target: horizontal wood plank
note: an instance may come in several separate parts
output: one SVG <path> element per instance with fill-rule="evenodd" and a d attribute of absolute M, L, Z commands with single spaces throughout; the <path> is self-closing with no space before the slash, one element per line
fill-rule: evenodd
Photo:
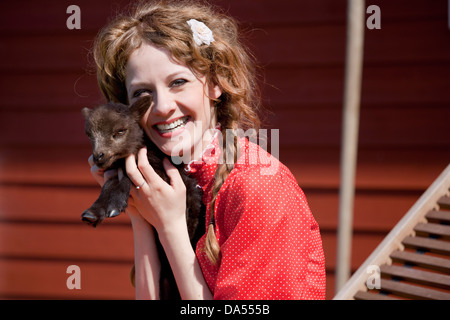
<path fill-rule="evenodd" d="M 80 218 L 81 213 L 91 205 L 99 195 L 100 187 L 94 184 L 84 187 L 52 185 L 0 185 L 0 221 L 23 222 L 30 221 L 54 223 L 64 223 L 77 224 L 81 223 Z M 392 196 L 389 192 L 367 193 L 361 191 L 356 194 L 355 204 L 354 227 L 357 232 L 380 232 L 385 233 L 391 229 L 416 199 L 416 193 Z M 323 230 L 336 230 L 337 224 L 338 192 L 333 190 L 325 191 L 310 189 L 305 190 L 309 205 L 316 219 Z M 119 223 L 123 224 L 130 223 L 125 214 L 116 218 L 107 220 L 107 223 L 115 224 Z M 385 210 L 388 205 L 390 210 Z"/>
<path fill-rule="evenodd" d="M 261 0 L 256 3 L 251 0 L 215 0 L 211 2 L 217 4 L 230 14 L 246 23 L 250 23 L 255 26 L 262 27 L 269 25 L 283 25 L 299 23 L 345 23 L 346 11 L 345 3 L 329 0 L 309 2 L 282 0 L 275 3 L 269 0 Z M 18 7 L 8 2 L 1 3 L 0 9 L 3 14 L 1 20 L 0 29 L 7 33 L 15 32 L 17 33 L 29 30 L 31 24 L 35 32 L 67 32 L 66 21 L 69 15 L 65 13 L 68 6 L 66 2 L 54 0 L 45 0 L 38 3 L 27 3 L 26 8 L 20 7 L 24 20 L 28 24 L 17 24 L 14 18 L 18 11 Z M 383 9 L 383 21 L 404 21 L 430 19 L 445 19 L 446 6 L 445 2 L 439 1 L 431 2 L 423 0 L 417 1 L 412 6 L 411 1 L 403 0 L 395 1 L 379 0 L 375 3 Z M 125 0 L 118 0 L 113 3 L 94 2 L 86 0 L 79 0 L 77 3 L 83 11 L 82 31 L 96 30 L 105 24 L 107 20 L 123 10 L 129 2 Z"/>
<path fill-rule="evenodd" d="M 416 193 L 397 194 L 395 195 L 389 194 L 389 191 L 367 192 L 357 190 L 355 195 L 353 225 L 354 231 L 359 232 L 386 233 L 395 226 L 396 223 L 401 219 L 404 214 L 414 203 L 420 195 L 416 195 Z M 338 214 L 339 196 L 338 191 L 323 191 L 315 189 L 311 190 L 307 189 L 305 191 L 308 203 L 313 213 L 321 228 L 325 230 L 336 230 L 338 225 Z"/>
<path fill-rule="evenodd" d="M 450 212 L 448 211 L 438 211 L 434 210 L 427 213 L 426 217 L 428 221 L 437 223 L 441 223 L 445 224 L 450 223 Z"/>
<path fill-rule="evenodd" d="M 406 238 L 401 242 L 407 247 L 410 248 L 416 248 L 426 250 L 432 252 L 449 256 L 450 254 L 450 246 L 448 241 L 438 240 L 428 238 L 418 237 L 414 237 L 410 236 Z"/>
<path fill-rule="evenodd" d="M 434 106 L 441 106 L 450 103 L 450 93 L 447 89 L 446 81 L 450 68 L 449 64 L 430 64 L 428 65 L 417 65 L 412 68 L 408 65 L 399 65 L 394 68 L 390 65 L 373 67 L 369 66 L 364 69 L 362 88 L 362 111 L 366 110 L 366 106 L 372 106 L 390 108 L 400 105 L 413 106 L 417 109 L 425 104 L 427 108 L 422 112 L 429 111 Z M 15 110 L 25 108 L 32 108 L 38 110 L 53 108 L 63 110 L 69 106 L 73 108 L 94 105 L 103 100 L 97 87 L 95 75 L 89 75 L 82 70 L 78 72 L 37 74 L 33 72 L 25 77 L 21 74 L 11 74 L 7 77 L 0 79 L 0 91 L 5 97 L 0 107 Z M 303 108 L 309 109 L 313 106 L 320 111 L 320 106 L 330 106 L 339 111 L 342 103 L 344 67 L 333 67 L 307 68 L 290 66 L 267 68 L 265 72 L 265 84 L 262 89 L 264 104 L 270 107 L 277 107 L 277 111 L 283 106 L 291 106 L 292 109 Z M 23 94 L 23 89 L 27 87 L 27 94 Z M 403 115 L 408 116 L 409 112 Z"/>
<path fill-rule="evenodd" d="M 430 235 L 439 236 L 439 238 L 446 239 L 450 239 L 450 226 L 440 225 L 442 224 L 428 223 L 419 223 L 414 229 L 417 235 L 425 236 Z"/>
<path fill-rule="evenodd" d="M 88 158 L 92 153 L 91 148 L 87 143 L 83 146 L 65 147 L 54 147 L 34 145 L 18 148 L 0 148 L 0 182 L 4 184 L 61 185 L 59 186 L 96 185 L 95 181 L 90 172 L 90 167 L 88 163 Z M 34 155 L 31 162 L 29 158 L 30 154 Z"/>
<path fill-rule="evenodd" d="M 5 299 L 101 299 L 134 299 L 134 289 L 130 282 L 129 274 L 132 264 L 128 263 L 116 264 L 80 261 L 75 259 L 64 261 L 34 260 L 32 259 L 0 259 L 0 298 Z M 76 265 L 80 267 L 80 275 L 81 289 L 69 290 L 66 283 L 71 274 L 67 272 L 67 268 L 71 265 Z"/>
<path fill-rule="evenodd" d="M 22 147 L 0 147 L 0 183 L 7 184 L 27 184 L 42 185 L 55 184 L 63 186 L 98 186 L 89 171 L 88 157 L 92 154 L 90 143 L 84 138 L 84 143 L 80 145 L 68 146 L 67 144 L 50 146 L 30 145 Z M 366 190 L 397 190 L 408 193 L 412 191 L 419 196 L 447 166 L 450 153 L 450 149 L 440 149 L 432 148 L 422 149 L 417 153 L 418 149 L 386 148 L 360 148 L 358 152 L 358 165 L 356 179 L 356 188 Z M 300 186 L 306 189 L 336 190 L 339 186 L 339 156 L 340 152 L 339 148 L 302 146 L 297 148 L 279 148 L 279 158 L 294 174 Z M 29 154 L 33 154 L 33 161 L 29 159 Z"/>
<path fill-rule="evenodd" d="M 0 184 L 0 221 L 9 222 L 30 222 L 56 224 L 70 224 L 74 225 L 81 224 L 81 215 L 83 211 L 90 207 L 97 198 L 100 192 L 100 186 L 84 187 L 71 187 L 56 185 L 14 185 L 6 186 Z M 129 224 L 129 220 L 124 213 L 113 219 L 107 219 L 103 222 L 110 224 Z M 21 200 L 26 198 L 26 201 Z"/>
<path fill-rule="evenodd" d="M 450 144 L 446 134 L 447 126 L 447 113 L 450 117 L 450 108 L 440 106 L 435 108 L 411 108 L 407 111 L 400 108 L 384 109 L 368 109 L 363 111 L 361 115 L 360 139 L 360 147 L 394 147 L 427 148 L 432 147 L 448 148 Z M 35 144 L 46 145 L 60 145 L 89 144 L 84 132 L 84 120 L 81 114 L 82 104 L 78 110 L 69 110 L 60 112 L 32 111 L 23 112 L 19 110 L 15 111 L 0 110 L 0 125 L 2 126 L 4 135 L 0 136 L 0 147 Z M 278 143 L 282 146 L 336 147 L 340 146 L 341 128 L 340 119 L 341 113 L 340 109 L 319 110 L 299 108 L 295 109 L 289 109 L 278 110 L 275 115 L 271 116 L 269 130 L 277 129 L 279 137 Z M 395 119 L 403 118 L 404 122 L 400 123 Z M 270 130 L 267 134 L 273 134 Z"/>
<path fill-rule="evenodd" d="M 82 223 L 78 225 L 39 223 L 35 222 L 29 223 L 8 223 L 2 222 L 0 225 L 0 257 L 38 259 L 51 259 L 100 261 L 121 262 L 132 262 L 134 257 L 133 238 L 131 226 L 117 226 L 104 224 L 94 228 Z"/>
<path fill-rule="evenodd" d="M 327 21 L 345 23 L 345 5 L 328 0 L 317 4 L 303 4 L 286 0 L 281 1 L 275 5 L 269 1 L 261 1 L 256 4 L 252 1 L 233 1 L 212 1 L 226 10 L 232 15 L 246 22 L 258 25 L 295 23 L 302 22 L 318 22 L 322 23 Z M 23 19 L 29 23 L 20 24 L 13 28 L 15 21 L 11 18 L 17 13 L 18 7 L 3 2 L 0 8 L 4 15 L 0 28 L 6 32 L 22 33 L 34 25 L 33 32 L 57 33 L 70 32 L 66 26 L 66 20 L 69 15 L 65 13 L 68 6 L 68 3 L 52 0 L 45 0 L 38 4 L 28 4 L 27 10 L 23 10 Z M 85 0 L 81 0 L 76 3 L 82 9 L 83 20 L 80 32 L 91 32 L 100 28 L 105 25 L 107 21 L 125 9 L 129 2 L 123 0 L 112 3 L 95 3 Z"/>
<path fill-rule="evenodd" d="M 380 267 L 381 275 L 386 275 L 392 277 L 403 279 L 410 282 L 427 285 L 428 286 L 440 288 L 448 290 L 450 289 L 450 276 L 448 275 L 437 273 L 405 267 L 384 265 Z"/>
<path fill-rule="evenodd" d="M 388 109 L 381 108 L 375 109 L 363 108 L 361 112 L 359 135 L 359 147 L 382 146 L 388 147 L 403 146 L 414 147 L 449 146 L 449 140 L 446 135 L 447 123 L 442 117 L 450 113 L 450 108 L 441 106 L 439 107 L 425 109 L 421 107 L 415 108 L 411 107 L 407 110 L 395 107 Z M 341 131 L 341 110 L 336 108 L 324 110 L 296 108 L 279 109 L 270 119 L 270 128 L 279 130 L 280 141 L 285 145 L 336 146 L 340 145 Z M 398 123 L 397 118 L 403 118 L 405 122 Z M 294 118 L 297 125 L 292 125 Z"/>
<path fill-rule="evenodd" d="M 383 233 L 359 232 L 355 232 L 352 239 L 352 246 L 351 250 L 352 254 L 351 258 L 350 267 L 352 272 L 358 268 L 383 239 L 386 235 Z M 327 231 L 325 232 L 321 232 L 324 252 L 326 259 L 326 269 L 334 272 L 336 268 L 337 252 L 337 234 L 335 231 L 331 232 Z"/>
<path fill-rule="evenodd" d="M 260 64 L 266 67 L 285 65 L 298 65 L 306 67 L 329 65 L 343 65 L 345 58 L 345 47 L 346 25 L 305 25 L 274 27 L 254 30 L 250 35 L 249 41 Z M 374 64 L 381 64 L 402 63 L 400 64 L 439 62 L 448 61 L 448 55 L 450 51 L 450 44 L 446 43 L 441 45 L 435 39 L 448 36 L 441 20 L 425 20 L 423 21 L 412 21 L 405 23 L 383 23 L 383 28 L 374 32 L 366 32 L 365 37 L 364 64 L 368 66 Z M 422 41 L 417 41 L 418 37 Z M 272 50 L 275 46 L 276 50 Z"/>
<path fill-rule="evenodd" d="M 358 158 L 356 176 L 356 188 L 371 190 L 401 190 L 405 191 L 420 190 L 419 197 L 447 166 L 450 158 L 450 149 L 432 148 L 419 149 L 415 148 L 395 148 L 379 147 L 367 148 L 359 147 L 358 152 Z M 317 188 L 336 188 L 339 184 L 339 176 L 340 150 L 332 147 L 320 148 L 322 147 L 297 146 L 299 147 L 280 148 L 280 160 L 294 172 L 298 181 L 301 186 Z"/>
<path fill-rule="evenodd" d="M 81 25 L 81 30 L 68 30 L 66 22 L 70 14 L 65 13 L 71 3 L 54 0 L 43 0 L 39 2 L 26 2 L 20 7 L 15 4 L 4 2 L 0 3 L 0 12 L 2 12 L 2 17 L 0 25 L 0 31 L 7 33 L 33 33 L 37 34 L 42 33 L 64 33 L 69 36 L 75 33 L 97 30 L 105 25 L 109 19 L 125 8 L 129 1 L 123 0 L 118 0 L 113 3 L 105 2 L 94 2 L 86 0 L 81 0 L 76 3 L 80 7 L 82 20 Z M 19 11 L 22 15 L 23 20 L 27 23 L 16 23 L 14 17 Z"/>
<path fill-rule="evenodd" d="M 405 263 L 415 265 L 437 271 L 445 273 L 450 274 L 450 259 L 449 259 L 411 252 L 405 251 L 398 251 L 398 250 L 391 253 L 390 258 L 395 262 Z"/>
<path fill-rule="evenodd" d="M 386 105 L 407 104 L 419 106 L 424 104 L 428 106 L 445 101 L 450 101 L 450 93 L 447 89 L 446 80 L 450 65 L 444 64 L 416 65 L 412 67 L 407 64 L 394 66 L 390 65 L 380 66 L 368 66 L 364 68 L 362 83 L 361 109 L 363 112 L 365 104 L 380 106 Z M 308 104 L 320 105 L 334 103 L 340 105 L 342 100 L 344 68 L 340 67 L 305 68 L 291 66 L 283 68 L 271 68 L 265 70 L 265 81 L 266 85 L 263 89 L 263 93 L 268 101 L 267 105 L 287 105 L 296 106 Z"/>
<path fill-rule="evenodd" d="M 438 204 L 442 209 L 450 210 L 450 196 L 443 196 L 443 197 L 439 199 Z"/>
<path fill-rule="evenodd" d="M 337 25 L 318 25 L 300 24 L 291 26 L 269 27 L 252 30 L 248 36 L 249 45 L 256 56 L 259 64 L 267 68 L 284 65 L 299 65 L 305 67 L 331 65 L 343 65 L 345 58 L 345 43 L 346 29 L 345 24 Z M 70 38 L 65 34 L 58 35 L 30 34 L 4 36 L 2 42 L 9 50 L 0 51 L 0 70 L 7 73 L 28 72 L 48 72 L 57 71 L 90 70 L 95 71 L 91 53 L 95 32 L 88 33 L 73 33 Z M 365 53 L 364 60 L 366 65 L 397 62 L 406 63 L 434 62 L 447 61 L 450 50 L 450 44 L 446 42 L 440 43 L 436 38 L 445 36 L 445 30 L 442 26 L 442 21 L 436 20 L 429 21 L 416 21 L 408 23 L 384 23 L 382 29 L 375 32 L 366 33 L 365 42 Z M 22 50 L 24 41 L 32 50 Z M 418 36 L 423 40 L 417 41 Z"/>
<path fill-rule="evenodd" d="M 19 112 L 24 116 L 24 110 L 27 110 L 26 116 L 34 115 L 47 116 L 44 114 L 50 111 L 49 117 L 57 115 L 64 111 L 81 113 L 82 107 L 91 107 L 104 102 L 98 87 L 95 74 L 90 74 L 80 68 L 80 70 L 60 73 L 56 72 L 32 73 L 23 74 L 17 73 L 0 78 L 0 93 L 6 97 L 0 105 L 1 116 L 9 121 L 17 122 L 21 117 L 16 116 L 16 120 L 11 120 L 9 115 Z M 47 126 L 52 123 L 42 119 Z"/>
<path fill-rule="evenodd" d="M 399 300 L 398 298 L 394 298 L 394 297 L 383 294 L 377 293 L 372 293 L 365 291 L 359 291 L 354 295 L 354 299 L 357 300 Z"/>
<path fill-rule="evenodd" d="M 391 280 L 381 279 L 381 290 L 391 292 L 397 295 L 406 297 L 407 298 L 417 299 L 432 300 L 450 300 L 450 293 L 445 292 L 431 289 L 409 284 Z"/>
<path fill-rule="evenodd" d="M 0 69 L 4 74 L 15 73 L 58 73 L 78 71 L 95 72 L 94 63 L 92 55 L 93 43 L 95 37 L 94 33 L 85 34 L 73 33 L 69 38 L 67 34 L 55 35 L 51 35 L 43 34 L 3 35 L 2 38 L 2 44 L 9 49 L 0 51 L 0 59 L 4 59 L 0 64 Z M 24 43 L 32 50 L 23 50 Z"/>

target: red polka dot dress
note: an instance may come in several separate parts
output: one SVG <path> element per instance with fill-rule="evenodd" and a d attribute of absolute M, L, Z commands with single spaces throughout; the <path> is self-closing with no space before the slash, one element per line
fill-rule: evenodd
<path fill-rule="evenodd" d="M 241 152 L 240 157 L 218 193 L 215 205 L 215 230 L 217 239 L 220 246 L 221 258 L 217 267 L 211 263 L 204 252 L 206 234 L 197 242 L 196 255 L 208 285 L 215 299 L 325 299 L 325 262 L 319 228 L 311 213 L 304 194 L 290 171 L 274 157 L 255 144 L 240 138 Z M 203 200 L 207 208 L 206 225 L 209 221 L 209 204 L 212 198 L 212 189 L 218 161 L 223 161 L 217 138 L 203 154 L 202 160 L 189 165 L 189 169 L 204 192 Z"/>

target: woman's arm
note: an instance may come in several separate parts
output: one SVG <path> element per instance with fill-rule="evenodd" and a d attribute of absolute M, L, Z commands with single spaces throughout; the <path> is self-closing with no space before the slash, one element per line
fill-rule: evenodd
<path fill-rule="evenodd" d="M 159 237 L 169 261 L 176 280 L 181 297 L 186 300 L 209 300 L 213 298 L 208 286 L 204 278 L 202 271 L 198 262 L 194 251 L 191 247 L 186 224 L 173 225 L 163 231 L 159 231 Z"/>
<path fill-rule="evenodd" d="M 138 164 L 133 155 L 128 157 L 126 161 L 126 167 L 128 175 L 135 185 L 140 185 L 139 190 L 133 189 L 131 193 L 134 205 L 144 219 L 156 229 L 171 266 L 182 299 L 211 299 L 212 297 L 190 243 L 185 216 L 186 204 L 186 188 L 177 169 L 166 158 L 163 163 L 170 180 L 170 185 L 161 179 L 148 162 L 147 149 L 141 149 L 138 154 Z"/>
<path fill-rule="evenodd" d="M 135 277 L 136 299 L 159 299 L 159 291 L 160 263 L 155 242 L 154 231 L 151 225 L 146 221 L 142 217 L 133 205 L 133 199 L 130 197 L 127 212 L 131 220 L 133 230 L 135 250 Z M 103 187 L 105 181 L 112 177 L 119 175 L 119 180 L 123 174 L 121 171 L 113 170 L 104 171 L 96 166 L 91 155 L 88 160 L 91 167 L 91 172 L 96 181 Z"/>
<path fill-rule="evenodd" d="M 127 211 L 131 219 L 134 237 L 135 257 L 135 296 L 137 300 L 146 300 L 148 299 L 155 300 L 159 299 L 160 260 L 159 259 L 155 239 L 154 231 L 151 225 L 146 222 L 139 214 L 135 208 L 129 207 Z"/>

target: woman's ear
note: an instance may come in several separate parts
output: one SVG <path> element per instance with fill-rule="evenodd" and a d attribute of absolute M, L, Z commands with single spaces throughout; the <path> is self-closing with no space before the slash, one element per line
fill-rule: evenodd
<path fill-rule="evenodd" d="M 222 89 L 216 84 L 212 84 L 212 82 L 209 86 L 209 90 L 208 95 L 211 99 L 218 99 L 222 94 Z"/>

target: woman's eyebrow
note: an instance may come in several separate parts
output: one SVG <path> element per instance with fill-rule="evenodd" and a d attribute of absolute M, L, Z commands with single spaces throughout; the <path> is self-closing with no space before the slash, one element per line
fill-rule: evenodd
<path fill-rule="evenodd" d="M 178 70 L 176 71 L 171 73 L 166 76 L 166 79 L 171 79 L 181 76 L 185 76 L 189 77 L 191 75 L 186 71 L 182 70 Z"/>
<path fill-rule="evenodd" d="M 140 87 L 149 85 L 150 84 L 144 81 L 138 81 L 136 82 L 132 82 L 129 84 L 129 88 Z"/>
<path fill-rule="evenodd" d="M 135 88 L 145 87 L 149 87 L 151 84 L 150 82 L 143 80 L 139 80 L 135 81 L 131 81 L 128 86 L 126 91 L 130 94 Z M 194 75 L 184 70 L 178 70 L 168 74 L 166 77 L 166 81 L 168 81 L 174 78 L 182 76 L 185 77 L 194 77 Z"/>
<path fill-rule="evenodd" d="M 127 92 L 129 96 L 136 88 L 148 87 L 149 85 L 150 84 L 144 81 L 137 81 L 135 82 L 131 82 L 127 88 Z"/>

